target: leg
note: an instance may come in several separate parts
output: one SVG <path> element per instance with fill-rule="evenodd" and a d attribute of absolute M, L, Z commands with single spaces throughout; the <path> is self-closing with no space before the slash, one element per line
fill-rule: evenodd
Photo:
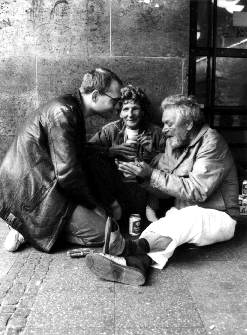
<path fill-rule="evenodd" d="M 90 246 L 94 245 L 95 246 L 104 244 L 105 219 L 101 216 L 86 208 L 81 205 L 77 206 L 64 230 L 63 235 L 64 239 L 72 243 L 81 245 Z"/>
<path fill-rule="evenodd" d="M 128 218 L 130 214 L 139 214 L 144 217 L 145 217 L 146 204 L 147 202 L 148 194 L 146 190 L 142 188 L 139 184 L 135 182 L 131 183 L 123 183 L 123 181 L 120 186 L 119 184 L 119 188 L 121 187 L 123 207 L 127 213 Z"/>
<path fill-rule="evenodd" d="M 165 217 L 149 225 L 147 229 L 143 232 L 138 240 L 130 241 L 126 241 L 121 235 L 118 227 L 115 226 L 111 227 L 106 226 L 106 236 L 110 235 L 107 240 L 110 242 L 104 244 L 104 251 L 113 255 L 124 255 L 125 257 L 131 254 L 148 254 L 156 264 L 154 267 L 163 268 L 168 260 L 172 255 L 176 247 L 186 242 L 198 245 L 205 245 L 228 240 L 233 236 L 236 222 L 232 219 L 226 213 L 211 209 L 206 209 L 196 206 L 192 206 L 179 210 L 174 207 L 169 210 Z"/>
<path fill-rule="evenodd" d="M 155 262 L 152 266 L 162 269 L 172 255 L 176 247 L 186 242 L 201 245 L 205 245 L 228 240 L 233 237 L 236 223 L 230 216 L 223 212 L 210 209 L 206 209 L 195 206 L 192 206 L 179 210 L 173 207 L 164 218 L 151 224 L 142 234 L 138 240 L 134 241 L 127 241 L 121 236 L 118 226 L 110 224 L 106 225 L 106 235 L 108 238 L 108 246 L 105 242 L 104 250 L 115 255 L 121 255 L 125 258 L 108 255 L 114 258 L 113 262 L 119 264 L 117 259 L 126 259 L 126 264 L 132 266 L 127 263 L 127 259 L 131 254 L 135 257 L 139 258 L 145 256 L 141 262 L 145 268 L 151 265 L 150 258 Z M 95 274 L 104 278 L 102 272 L 98 269 Z M 140 261 L 135 263 L 140 269 Z M 108 258 L 107 254 L 100 257 Z M 130 276 L 126 282 L 129 285 Z M 108 265 L 108 271 L 112 270 Z"/>
<path fill-rule="evenodd" d="M 112 177 L 112 170 L 111 166 L 107 160 L 97 155 L 94 155 L 87 157 L 86 162 L 87 171 L 90 177 L 94 190 L 95 196 L 97 196 L 100 202 L 103 207 L 107 207 L 116 200 L 114 192 L 114 185 Z"/>
<path fill-rule="evenodd" d="M 112 215 L 116 220 L 120 219 L 122 215 L 122 211 L 121 207 L 118 202 L 116 197 L 115 186 L 116 173 L 110 163 L 105 159 L 97 155 L 94 155 L 87 157 L 86 161 L 87 171 L 90 177 L 91 181 L 93 185 L 94 192 L 98 199 L 102 207 L 107 211 L 110 209 L 109 215 Z"/>
<path fill-rule="evenodd" d="M 141 254 L 136 256 L 120 257 L 113 256 L 109 254 L 90 254 L 86 256 L 86 264 L 89 269 L 96 275 L 101 278 L 109 281 L 113 281 L 131 285 L 144 285 L 146 276 L 145 275 L 146 271 L 151 264 L 152 260 L 149 256 L 145 254 Z M 118 225 L 112 218 L 108 218 L 106 225 L 105 234 L 105 241 L 107 241 L 104 246 L 104 252 L 110 248 L 107 247 L 111 233 L 110 233 L 114 225 L 119 229 Z"/>
<path fill-rule="evenodd" d="M 118 170 L 114 162 L 110 163 L 107 159 L 102 158 L 96 155 L 92 155 L 87 158 L 87 171 L 92 181 L 95 192 L 102 207 L 106 209 L 110 207 L 109 215 L 113 216 L 118 221 L 122 215 L 122 210 L 128 218 L 130 214 L 136 214 L 145 215 L 146 204 L 148 193 L 135 182 L 131 183 L 124 183 L 122 180 L 122 174 Z"/>
<path fill-rule="evenodd" d="M 150 244 L 150 252 L 148 254 L 156 264 L 151 266 L 161 269 L 164 267 L 168 260 L 172 255 L 176 247 L 185 243 L 192 243 L 199 246 L 211 244 L 228 240 L 233 237 L 236 223 L 230 216 L 223 212 L 212 209 L 206 209 L 196 206 L 192 206 L 179 210 L 173 207 L 173 208 L 167 212 L 166 216 L 158 221 L 153 223 L 144 231 L 140 237 L 146 239 Z M 159 236 L 165 237 L 169 237 L 173 240 L 167 247 L 166 249 L 161 250 L 157 250 L 157 240 L 159 240 Z"/>

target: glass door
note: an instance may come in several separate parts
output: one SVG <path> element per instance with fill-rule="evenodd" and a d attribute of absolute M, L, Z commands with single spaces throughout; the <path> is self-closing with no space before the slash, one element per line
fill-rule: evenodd
<path fill-rule="evenodd" d="M 245 170 L 247 169 L 247 0 L 191 0 L 190 50 L 189 73 L 189 93 L 196 96 L 203 109 L 210 126 L 219 130 L 230 146 L 236 161 L 239 166 Z"/>

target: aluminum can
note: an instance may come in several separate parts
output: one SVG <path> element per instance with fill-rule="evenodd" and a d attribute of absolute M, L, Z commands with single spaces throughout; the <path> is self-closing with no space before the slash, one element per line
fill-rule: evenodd
<path fill-rule="evenodd" d="M 136 236 L 140 234 L 141 232 L 141 216 L 138 214 L 132 214 L 129 218 L 129 234 L 133 236 Z"/>
<path fill-rule="evenodd" d="M 242 184 L 242 194 L 246 196 L 247 196 L 247 180 L 244 180 Z"/>
<path fill-rule="evenodd" d="M 241 195 L 239 195 L 239 201 L 240 215 L 247 215 L 247 196 Z"/>

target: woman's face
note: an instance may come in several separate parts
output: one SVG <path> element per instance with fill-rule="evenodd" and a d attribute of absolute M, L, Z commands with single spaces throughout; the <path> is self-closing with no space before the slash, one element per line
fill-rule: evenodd
<path fill-rule="evenodd" d="M 125 102 L 124 102 L 121 110 L 120 117 L 121 118 L 122 118 L 125 123 L 127 128 L 134 129 L 138 129 L 139 127 L 139 125 L 144 115 L 144 113 L 141 109 L 140 105 L 132 100 L 130 100 Z"/>

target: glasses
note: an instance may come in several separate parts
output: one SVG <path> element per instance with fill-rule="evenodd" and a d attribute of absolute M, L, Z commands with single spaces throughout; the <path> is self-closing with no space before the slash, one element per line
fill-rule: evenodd
<path fill-rule="evenodd" d="M 122 98 L 114 98 L 109 95 L 105 93 L 101 93 L 102 95 L 106 95 L 107 96 L 111 99 L 113 100 L 113 106 L 116 106 L 117 104 L 121 99 Z"/>

